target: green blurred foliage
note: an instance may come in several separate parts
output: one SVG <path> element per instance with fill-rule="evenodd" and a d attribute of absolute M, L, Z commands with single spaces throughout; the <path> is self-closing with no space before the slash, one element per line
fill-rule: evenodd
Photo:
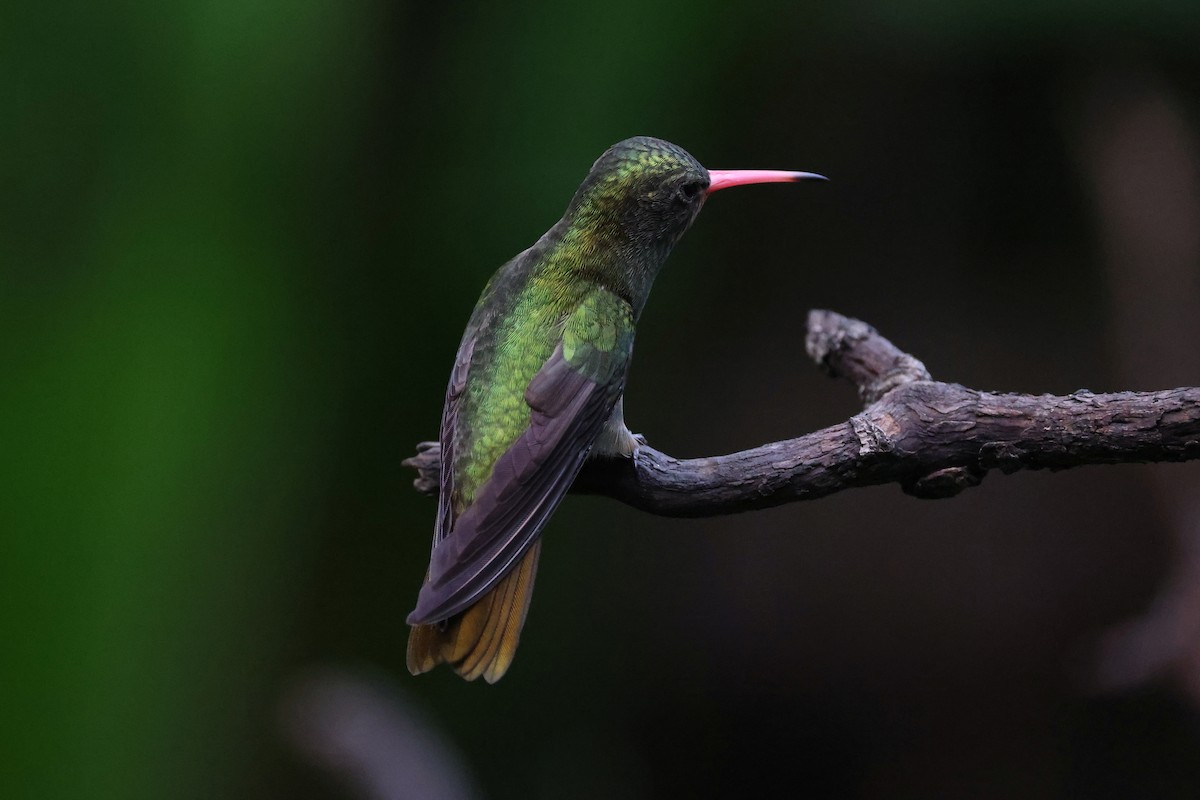
<path fill-rule="evenodd" d="M 829 172 L 830 192 L 765 192 L 707 210 L 650 301 L 626 413 L 663 448 L 684 455 L 738 447 L 831 423 L 852 408 L 848 397 L 808 376 L 795 335 L 807 305 L 824 305 L 865 317 L 959 381 L 1039 391 L 1067 391 L 1107 376 L 1093 339 L 1105 312 L 1097 279 L 1088 221 L 1061 139 L 1063 100 L 1077 76 L 1117 64 L 1159 71 L 1181 89 L 1195 118 L 1200 21 L 1197 3 L 797 3 L 415 4 L 193 0 L 168 4 L 129 1 L 6 8 L 0 62 L 0 323 L 4 562 L 4 798 L 343 796 L 281 745 L 277 703 L 288 678 L 312 662 L 374 663 L 414 693 L 460 743 L 493 796 L 557 796 L 581 774 L 604 774 L 594 796 L 666 794 L 641 746 L 685 726 L 709 733 L 689 788 L 717 785 L 755 745 L 722 740 L 721 730 L 760 729 L 817 749 L 867 702 L 830 675 L 873 686 L 864 665 L 887 654 L 830 632 L 889 626 L 865 606 L 813 633 L 813 608 L 847 601 L 818 574 L 860 562 L 859 580 L 891 572 L 882 535 L 836 545 L 903 501 L 893 495 L 773 512 L 732 523 L 655 521 L 593 498 L 564 507 L 515 672 L 497 687 L 465 686 L 441 674 L 412 683 L 403 668 L 405 625 L 427 552 L 433 504 L 413 494 L 399 462 L 436 429 L 445 377 L 464 320 L 486 276 L 555 220 L 592 159 L 611 142 L 641 132 L 675 140 L 715 167 L 775 166 Z M 765 622 L 751 622 L 738 642 L 686 599 L 698 586 L 740 609 L 721 576 L 738 569 L 764 582 L 754 551 L 791 553 L 791 581 L 817 586 L 785 629 L 794 650 L 805 635 L 838 652 L 805 669 L 753 649 Z M 1009 510 L 1051 489 L 1026 485 L 1014 494 L 896 512 L 899 529 L 954 531 L 993 519 L 974 545 L 934 536 L 928 551 L 953 550 L 987 574 L 1017 575 L 1030 566 L 1004 549 L 1022 517 Z M 919 592 L 915 608 L 943 634 L 979 624 Z M 1050 345 L 1003 314 L 1012 307 L 1070 331 Z M 669 573 L 684 585 L 647 619 L 642 589 Z M 830 744 L 826 770 L 869 775 L 870 747 L 850 759 Z M 1156 567 L 1135 555 L 1123 596 L 1145 598 Z M 943 335 L 993 321 L 984 343 Z M 992 278 L 1005 270 L 1018 280 L 1038 275 L 1041 293 Z M 1027 621 L 1041 605 L 1009 617 L 979 599 L 980 615 Z M 1084 585 L 1046 600 L 1084 608 Z M 796 552 L 789 529 L 827 531 Z M 1112 541 L 1098 575 L 1131 555 Z M 710 627 L 712 657 L 690 650 Z M 895 274 L 924 274 L 930 283 L 887 282 Z M 811 701 L 831 685 L 851 699 Z M 822 274 L 791 266 L 798 252 Z"/>

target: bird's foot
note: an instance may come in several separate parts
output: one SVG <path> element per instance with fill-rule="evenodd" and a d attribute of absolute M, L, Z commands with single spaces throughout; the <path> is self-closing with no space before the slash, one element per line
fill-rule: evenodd
<path fill-rule="evenodd" d="M 633 434 L 622 423 L 619 427 L 610 425 L 603 431 L 593 447 L 592 454 L 597 457 L 614 457 L 633 458 L 638 448 L 646 444 L 646 438 L 639 434 Z"/>

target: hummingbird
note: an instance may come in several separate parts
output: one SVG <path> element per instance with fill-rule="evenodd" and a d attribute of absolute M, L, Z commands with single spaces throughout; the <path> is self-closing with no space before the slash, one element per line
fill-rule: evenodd
<path fill-rule="evenodd" d="M 654 280 L 672 250 L 712 193 L 738 185 L 825 178 L 814 173 L 776 170 L 708 170 L 683 148 L 654 137 L 637 136 L 612 145 L 593 165 L 559 220 L 530 247 L 502 266 L 487 283 L 466 326 L 450 377 L 440 425 L 440 491 L 431 557 L 415 610 L 409 616 L 408 668 L 415 676 L 443 663 L 467 680 L 498 681 L 510 667 L 529 606 L 540 553 L 541 532 L 588 457 L 632 457 L 640 441 L 624 424 L 622 397 L 633 348 L 635 329 Z"/>

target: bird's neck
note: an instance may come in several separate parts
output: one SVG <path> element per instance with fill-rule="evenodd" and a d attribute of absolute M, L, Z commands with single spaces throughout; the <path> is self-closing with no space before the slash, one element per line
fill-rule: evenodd
<path fill-rule="evenodd" d="M 640 316 L 654 280 L 676 242 L 662 238 L 648 240 L 633 235 L 618 222 L 575 215 L 564 217 L 542 238 L 548 246 L 543 264 L 546 276 L 553 280 L 580 281 L 605 287 L 631 304 L 636 316 Z"/>

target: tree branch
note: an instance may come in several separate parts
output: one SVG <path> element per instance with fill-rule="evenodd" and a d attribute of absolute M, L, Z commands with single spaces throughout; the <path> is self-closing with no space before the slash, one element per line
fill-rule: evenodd
<path fill-rule="evenodd" d="M 988 393 L 932 380 L 921 361 L 901 351 L 865 323 L 829 311 L 815 310 L 808 315 L 807 353 L 830 374 L 856 384 L 866 408 L 846 422 L 796 438 L 727 455 L 679 460 L 644 444 L 632 458 L 589 459 L 571 491 L 607 495 L 642 510 L 666 516 L 699 517 L 726 514 L 819 498 L 850 488 L 897 483 L 910 495 L 926 498 L 947 498 L 980 483 L 989 469 L 1009 473 L 1024 469 L 1063 469 L 1092 464 L 1200 460 L 1200 388 L 1097 394 L 1084 390 L 1065 396 Z M 418 470 L 417 490 L 430 495 L 437 492 L 440 449 L 436 442 L 423 442 L 404 465 Z"/>

